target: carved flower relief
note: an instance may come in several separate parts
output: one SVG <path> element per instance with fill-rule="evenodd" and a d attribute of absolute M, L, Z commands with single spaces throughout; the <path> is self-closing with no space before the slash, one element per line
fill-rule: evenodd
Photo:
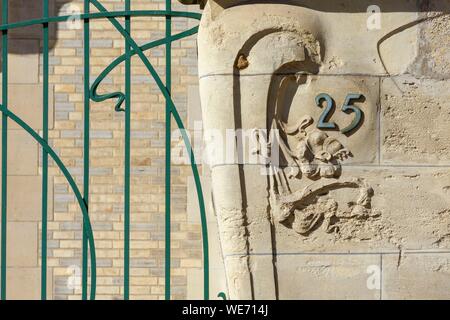
<path fill-rule="evenodd" d="M 280 128 L 285 137 L 276 136 L 277 142 L 272 135 L 268 146 L 277 143 L 283 156 L 286 160 L 289 169 L 279 170 L 275 167 L 271 176 L 270 201 L 275 220 L 284 225 L 291 228 L 301 235 L 307 236 L 321 225 L 325 225 L 326 232 L 338 234 L 342 228 L 348 230 L 347 223 L 353 219 L 369 219 L 376 218 L 377 214 L 371 210 L 371 199 L 374 191 L 361 179 L 355 179 L 348 181 L 337 181 L 341 174 L 341 162 L 351 156 L 351 152 L 343 146 L 341 142 L 322 131 L 314 129 L 310 131 L 305 130 L 314 122 L 310 116 L 305 116 L 294 126 L 290 127 L 280 121 L 273 128 Z M 354 201 L 342 205 L 332 197 L 331 191 L 340 189 L 359 189 L 359 194 Z M 306 177 L 314 182 L 301 190 L 291 190 L 290 179 L 301 179 Z M 287 173 L 286 177 L 282 172 Z"/>
<path fill-rule="evenodd" d="M 294 136 L 295 141 L 293 147 L 288 147 L 282 140 L 278 143 L 283 144 L 282 149 L 287 153 L 288 163 L 292 166 L 294 163 L 294 170 L 300 169 L 291 173 L 291 177 L 298 176 L 300 172 L 307 177 L 312 179 L 319 178 L 332 178 L 340 175 L 340 162 L 351 156 L 350 151 L 343 146 L 336 138 L 329 137 L 327 133 L 318 130 L 314 130 L 306 133 L 305 129 L 313 123 L 312 117 L 306 116 L 300 120 L 300 124 L 293 128 L 289 128 L 284 124 L 280 122 L 280 126 L 286 134 Z"/>
<path fill-rule="evenodd" d="M 319 176 L 329 178 L 335 177 L 339 174 L 340 166 L 336 159 L 349 156 L 349 152 L 342 145 L 339 141 L 334 138 L 329 137 L 326 133 L 319 131 L 313 131 L 305 138 L 300 141 L 293 155 L 302 173 L 309 178 L 313 178 Z"/>

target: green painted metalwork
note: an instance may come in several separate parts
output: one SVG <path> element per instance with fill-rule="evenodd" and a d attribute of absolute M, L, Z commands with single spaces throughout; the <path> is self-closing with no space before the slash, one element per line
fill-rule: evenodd
<path fill-rule="evenodd" d="M 170 293 L 171 273 L 171 208 L 170 204 L 171 194 L 171 126 L 172 114 L 170 104 L 166 98 L 166 105 L 165 124 L 166 128 L 165 133 L 165 209 L 165 299 L 170 301 L 171 291 Z M 171 48 L 172 50 L 171 42 L 167 42 L 165 47 L 166 51 L 166 87 L 168 94 L 171 94 Z M 167 39 L 171 37 L 172 29 L 171 16 L 166 16 L 166 23 L 165 27 L 166 31 L 165 35 Z M 171 10 L 171 0 L 166 0 L 166 9 L 169 13 Z"/>
<path fill-rule="evenodd" d="M 125 54 L 126 58 L 125 63 L 125 150 L 124 195 L 124 272 L 124 299 L 128 301 L 129 297 L 130 253 L 129 254 L 130 246 L 130 175 L 131 129 L 131 57 L 130 53 L 131 49 L 128 37 L 125 40 Z M 125 16 L 125 30 L 128 35 L 131 36 L 131 25 L 130 16 Z M 130 11 L 131 7 L 130 0 L 125 0 L 125 11 Z"/>
<path fill-rule="evenodd" d="M 1 277 L 1 291 L 0 295 L 2 300 L 6 300 L 6 275 L 7 263 L 6 259 L 7 239 L 7 149 L 8 133 L 7 129 L 8 119 L 7 113 L 2 112 L 2 148 L 1 152 L 2 162 L 2 177 L 1 182 L 2 186 L 1 201 L 1 219 L 2 223 L 1 228 Z M 7 110 L 8 100 L 8 89 L 7 91 L 8 83 L 8 30 L 2 30 L 2 109 Z M 8 24 L 8 0 L 2 0 L 2 24 Z"/>
<path fill-rule="evenodd" d="M 20 118 L 8 109 L 2 104 L 0 106 L 0 111 L 7 117 L 17 124 L 29 134 L 35 141 L 41 145 L 41 146 L 54 161 L 68 182 L 76 198 L 82 212 L 83 217 L 86 222 L 83 226 L 88 236 L 88 241 L 90 249 L 91 267 L 91 299 L 95 299 L 96 273 L 96 262 L 95 247 L 92 229 L 88 214 L 88 210 L 84 202 L 84 200 L 79 190 L 75 181 L 62 161 L 55 152 L 44 139 L 39 136 L 35 131 Z M 2 281 L 2 292 L 4 289 L 6 293 L 6 283 Z M 6 294 L 5 295 L 6 300 Z"/>
<path fill-rule="evenodd" d="M 83 22 L 84 52 L 84 133 L 83 172 L 83 192 L 84 202 L 87 208 L 89 208 L 89 173 L 90 165 L 89 161 L 90 153 L 90 146 L 89 142 L 90 138 L 90 21 L 87 17 Z M 82 241 L 82 297 L 83 301 L 87 299 L 88 278 L 88 236 L 83 228 Z M 90 9 L 90 4 L 89 0 L 84 0 L 84 13 L 89 15 Z M 87 223 L 83 220 L 83 224 Z"/>
<path fill-rule="evenodd" d="M 32 137 L 43 148 L 42 239 L 41 299 L 46 299 L 47 257 L 47 222 L 48 156 L 52 158 L 68 182 L 76 198 L 82 213 L 83 221 L 82 268 L 82 299 L 87 299 L 88 285 L 88 258 L 90 258 L 90 299 L 95 299 L 96 285 L 96 257 L 93 231 L 89 217 L 89 177 L 90 101 L 99 102 L 116 98 L 115 111 L 125 111 L 125 181 L 124 192 L 125 196 L 124 217 L 124 299 L 129 299 L 130 197 L 130 180 L 131 112 L 131 58 L 137 55 L 144 64 L 166 100 L 166 228 L 165 297 L 170 300 L 170 154 L 171 120 L 174 119 L 180 131 L 189 154 L 198 197 L 202 230 L 202 235 L 204 274 L 204 298 L 209 300 L 209 258 L 207 225 L 204 202 L 200 178 L 191 145 L 180 116 L 171 97 L 171 43 L 197 33 L 197 27 L 172 35 L 172 17 L 187 18 L 200 20 L 201 14 L 188 12 L 172 11 L 170 0 L 166 0 L 166 10 L 131 10 L 131 0 L 125 0 L 125 11 L 108 12 L 98 0 L 84 0 L 84 13 L 79 16 L 84 22 L 84 156 L 83 196 L 74 179 L 62 161 L 48 143 L 48 66 L 49 62 L 48 31 L 48 24 L 67 21 L 71 16 L 48 17 L 48 0 L 43 0 L 43 18 L 8 23 L 8 0 L 2 0 L 3 7 L 1 31 L 2 35 L 2 103 L 0 107 L 2 114 L 2 200 L 1 219 L 2 223 L 1 234 L 1 298 L 6 300 L 6 265 L 7 185 L 7 125 L 8 119 L 16 123 Z M 41 25 L 43 29 L 43 81 L 44 85 L 43 106 L 43 132 L 42 137 L 20 118 L 8 109 L 7 83 L 8 65 L 8 30 L 34 25 Z M 124 55 L 118 57 L 98 75 L 94 82 L 90 86 L 90 20 L 106 18 L 124 38 L 126 51 Z M 166 37 L 151 42 L 139 47 L 131 36 L 131 17 L 164 17 L 166 21 Z M 108 74 L 124 61 L 125 63 L 125 93 L 119 92 L 97 95 L 97 89 Z M 166 81 L 165 85 L 143 52 L 165 44 L 166 52 Z M 125 18 L 125 28 L 117 21 L 119 17 Z M 90 12 L 90 4 L 99 11 L 94 13 Z"/>
<path fill-rule="evenodd" d="M 83 20 L 88 19 L 93 20 L 105 18 L 116 18 L 128 16 L 137 17 L 163 17 L 169 14 L 173 17 L 181 17 L 194 19 L 199 20 L 201 16 L 200 14 L 191 12 L 175 11 L 168 12 L 164 10 L 130 10 L 129 12 L 125 11 L 115 11 L 111 12 L 107 11 L 85 14 L 86 13 L 80 14 L 79 18 Z M 0 31 L 2 31 L 20 28 L 36 25 L 41 25 L 44 23 L 53 23 L 64 22 L 70 19 L 73 16 L 67 15 L 62 16 L 50 17 L 46 19 L 45 18 L 35 19 L 25 21 L 17 22 L 13 22 L 9 24 L 2 24 L 0 27 Z M 168 39 L 164 39 L 165 42 Z"/>
<path fill-rule="evenodd" d="M 41 300 L 47 300 L 47 224 L 48 204 L 47 206 L 48 198 L 48 154 L 44 149 L 42 157 L 42 214 L 41 259 Z M 42 122 L 43 124 L 43 140 L 48 144 L 48 133 L 49 129 L 48 124 L 48 115 L 49 111 L 48 106 L 49 72 L 49 36 L 48 23 L 43 23 L 43 116 Z M 48 19 L 49 11 L 49 5 L 48 0 L 43 0 L 43 17 Z"/>

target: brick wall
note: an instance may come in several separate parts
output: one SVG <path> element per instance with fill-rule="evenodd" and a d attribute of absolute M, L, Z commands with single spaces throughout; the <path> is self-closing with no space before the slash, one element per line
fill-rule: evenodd
<path fill-rule="evenodd" d="M 132 70 L 131 231 L 131 260 L 130 299 L 162 299 L 164 295 L 164 174 L 165 101 L 139 58 L 132 58 Z M 123 295 L 123 252 L 124 126 L 124 113 L 114 111 L 115 100 L 91 104 L 91 146 L 90 215 L 93 225 L 97 256 L 97 298 L 102 299 L 121 299 Z M 39 238 L 41 197 L 41 183 L 38 146 L 21 130 L 10 124 L 9 183 L 9 248 L 8 298 L 40 298 Z M 83 170 L 83 30 L 60 22 L 53 30 L 50 55 L 51 113 L 50 142 L 72 174 L 82 191 Z M 50 161 L 50 206 L 48 234 L 49 297 L 56 299 L 80 299 L 81 291 L 77 285 L 81 263 L 81 212 L 66 180 L 54 163 Z M 191 173 L 189 166 L 174 165 L 172 169 L 172 294 L 174 299 L 187 298 L 188 275 L 202 266 L 200 224 L 187 217 L 187 186 Z M 42 40 L 38 29 L 30 32 L 15 33 L 10 56 L 10 106 L 37 130 L 41 129 L 42 73 Z M 196 36 L 173 43 L 173 96 L 177 107 L 185 122 L 198 116 L 198 105 L 190 111 L 189 101 L 197 102 Z M 93 20 L 91 24 L 91 82 L 115 58 L 124 53 L 124 40 L 107 20 Z M 164 18 L 142 18 L 132 18 L 132 37 L 140 44 L 164 37 Z M 105 80 L 99 89 L 100 93 L 124 90 L 124 65 L 120 65 Z M 165 59 L 163 46 L 145 53 L 164 80 Z M 83 11 L 83 1 L 58 0 L 53 2 L 55 14 L 65 15 L 77 6 Z M 132 0 L 132 10 L 164 9 L 164 0 Z M 28 1 L 27 6 L 16 8 L 18 19 L 23 19 L 26 13 L 40 14 L 40 4 L 35 1 Z M 197 23 L 186 19 L 174 19 L 174 33 L 185 30 Z M 109 10 L 123 10 L 124 5 L 122 0 L 104 1 L 101 3 Z M 196 10 L 190 7 L 183 7 L 173 0 L 174 9 Z"/>

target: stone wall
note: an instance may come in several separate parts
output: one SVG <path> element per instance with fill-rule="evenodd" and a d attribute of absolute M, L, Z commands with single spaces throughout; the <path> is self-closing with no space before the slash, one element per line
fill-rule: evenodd
<path fill-rule="evenodd" d="M 212 190 L 226 270 L 229 294 L 232 299 L 284 299 L 337 298 L 368 299 L 449 298 L 450 263 L 449 236 L 450 229 L 448 119 L 450 107 L 450 7 L 447 1 L 344 1 L 335 4 L 329 1 L 233 1 L 209 0 L 205 8 L 199 35 L 199 78 L 205 131 L 236 132 L 231 157 L 224 159 L 221 148 L 212 155 Z"/>

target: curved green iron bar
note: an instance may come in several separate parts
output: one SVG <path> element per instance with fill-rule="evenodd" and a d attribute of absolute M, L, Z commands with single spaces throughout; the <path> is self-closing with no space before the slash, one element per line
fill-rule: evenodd
<path fill-rule="evenodd" d="M 84 201 L 89 213 L 89 177 L 90 165 L 89 161 L 90 157 L 90 81 L 90 19 L 83 19 L 83 26 L 84 60 L 83 99 L 84 109 L 83 116 L 84 114 L 83 159 L 83 193 Z M 87 235 L 83 228 L 82 241 L 82 300 L 87 300 L 88 276 L 88 246 Z M 84 0 L 84 12 L 89 14 L 90 6 L 89 0 Z"/>
<path fill-rule="evenodd" d="M 92 228 L 89 218 L 87 208 L 82 196 L 77 186 L 75 181 L 62 161 L 55 152 L 48 144 L 46 141 L 19 117 L 9 110 L 4 107 L 3 104 L 0 104 L 0 112 L 5 115 L 17 124 L 29 134 L 38 143 L 42 146 L 42 147 L 55 162 L 65 177 L 72 189 L 82 211 L 82 215 L 85 221 L 83 228 L 88 236 L 88 240 L 90 249 L 91 267 L 91 286 L 90 299 L 95 300 L 96 278 L 96 257 L 94 240 Z"/>
<path fill-rule="evenodd" d="M 191 158 L 191 164 L 197 189 L 202 225 L 203 248 L 204 254 L 204 284 L 205 288 L 204 293 L 205 299 L 209 299 L 209 255 L 206 219 L 203 195 L 198 170 L 195 164 L 195 160 L 188 136 L 185 132 L 183 123 L 168 92 L 153 67 L 143 54 L 141 50 L 147 50 L 151 48 L 181 39 L 194 34 L 198 31 L 198 26 L 170 37 L 157 40 L 140 47 L 130 38 L 132 48 L 131 55 L 138 54 L 157 83 L 158 86 L 168 102 L 169 106 L 172 110 L 174 118 L 178 126 L 181 130 L 184 142 Z M 79 17 L 86 20 L 106 18 L 118 22 L 113 17 L 142 16 L 166 16 L 190 18 L 200 20 L 202 14 L 188 12 L 153 10 L 118 11 L 108 12 L 103 8 L 103 12 L 81 14 Z M 14 23 L 0 25 L 0 29 L 2 32 L 6 30 L 47 23 L 63 22 L 72 17 L 68 15 L 66 16 L 61 16 L 23 21 Z M 58 165 L 64 174 L 63 167 L 69 176 L 65 175 L 74 191 L 78 189 L 75 183 L 61 161 Z M 95 266 L 91 266 L 92 270 L 91 291 L 91 299 L 95 299 L 95 277 L 96 273 Z M 104 72 L 106 75 L 117 65 L 125 60 L 125 55 L 117 59 L 110 65 L 111 70 Z M 126 36 L 126 31 L 120 25 L 114 25 L 125 38 Z M 91 264 L 95 262 L 95 247 L 93 246 L 93 252 L 91 252 Z M 47 146 L 50 150 L 49 155 L 57 162 L 54 157 L 56 155 L 51 148 Z M 119 109 L 124 100 L 117 102 L 116 109 Z M 101 81 L 101 78 L 94 89 L 93 85 L 90 92 L 95 92 L 96 88 Z M 96 7 L 101 6 L 97 1 L 91 0 Z M 41 137 L 32 134 L 32 129 L 28 127 L 31 131 L 29 132 L 36 139 Z M 93 245 L 93 235 L 89 239 L 89 243 Z M 69 177 L 73 180 L 73 185 L 69 182 Z M 22 121 L 23 127 L 27 127 L 26 123 Z M 17 116 L 14 121 L 21 121 Z M 94 96 L 90 98 L 95 102 L 94 98 L 99 98 Z M 103 96 L 101 101 L 108 99 Z M 8 112 L 2 108 L 2 113 Z M 85 207 L 86 214 L 87 219 L 87 207 Z M 81 202 L 79 207 L 83 208 Z M 45 150 L 44 145 L 39 141 Z M 79 202 L 80 197 L 76 196 Z M 94 262 L 92 257 L 94 254 Z"/>
<path fill-rule="evenodd" d="M 2 188 L 1 195 L 1 260 L 1 284 L 0 295 L 2 300 L 6 300 L 7 262 L 7 256 L 6 252 L 7 248 L 7 166 L 8 162 L 7 160 L 8 150 L 7 146 L 8 138 L 8 133 L 7 129 L 8 121 L 6 114 L 2 114 L 2 142 L 1 153 L 2 171 L 1 184 Z M 8 92 L 7 88 L 8 82 L 8 30 L 2 30 L 2 104 L 5 104 L 5 109 L 7 109 L 8 99 Z M 8 22 L 8 0 L 2 0 L 2 22 Z"/>
<path fill-rule="evenodd" d="M 125 153 L 124 166 L 124 300 L 129 300 L 129 290 L 130 284 L 129 282 L 130 266 L 130 191 L 131 144 L 131 66 L 130 45 L 128 39 L 125 39 L 125 53 L 126 57 L 125 64 L 125 139 L 124 155 Z M 125 16 L 125 30 L 131 37 L 131 23 L 130 16 Z M 125 11 L 129 11 L 131 8 L 130 0 L 125 0 Z"/>
<path fill-rule="evenodd" d="M 181 17 L 199 20 L 201 19 L 201 14 L 189 12 L 172 11 L 170 12 L 163 10 L 132 10 L 128 12 L 126 11 L 102 12 L 81 14 L 80 19 L 88 20 L 112 17 L 141 16 L 152 16 L 161 17 L 166 16 L 177 17 Z M 125 99 L 125 95 L 120 92 L 116 92 L 108 94 L 97 94 L 96 90 L 105 77 L 118 65 L 126 60 L 126 55 L 123 54 L 112 62 L 96 79 L 92 85 L 90 90 L 91 98 L 94 102 L 102 102 L 109 99 L 118 98 L 115 109 L 118 111 L 124 111 L 124 109 L 120 108 Z M 72 17 L 67 15 L 65 16 L 60 16 L 40 19 L 36 19 L 0 25 L 0 31 L 25 27 L 46 23 L 50 23 L 63 22 Z M 145 51 L 167 43 L 168 41 L 173 42 L 195 34 L 199 31 L 197 26 L 167 38 L 156 40 L 139 47 L 143 51 Z M 130 54 L 133 56 L 137 54 L 136 50 L 131 50 Z"/>
<path fill-rule="evenodd" d="M 171 129 L 172 111 L 168 101 L 166 98 L 165 109 L 166 107 L 165 114 L 165 299 L 170 301 L 171 291 L 170 285 L 171 283 L 171 136 Z M 171 94 L 171 81 L 172 83 L 171 74 L 172 70 L 171 65 L 171 56 L 172 42 L 168 41 L 165 45 L 166 70 L 165 74 L 166 82 L 166 88 L 169 94 Z M 170 38 L 172 31 L 172 23 L 170 15 L 165 17 L 165 37 Z M 171 0 L 165 0 L 166 10 L 170 12 L 172 8 L 171 4 Z"/>
<path fill-rule="evenodd" d="M 121 107 L 125 99 L 125 95 L 121 92 L 116 92 L 104 94 L 98 94 L 97 90 L 102 81 L 107 77 L 109 73 L 113 70 L 120 64 L 125 61 L 127 55 L 123 54 L 124 55 L 119 56 L 104 69 L 95 80 L 92 85 L 90 91 L 91 99 L 96 102 L 102 102 L 106 100 L 117 98 L 117 101 L 115 107 L 115 111 L 125 111 Z M 179 40 L 197 33 L 199 27 L 194 27 L 190 29 L 179 33 L 174 35 L 168 39 L 164 38 L 150 42 L 146 44 L 139 47 L 141 51 L 146 51 L 155 47 L 166 44 L 169 41 L 173 42 Z M 131 50 L 130 55 L 133 56 L 137 54 L 136 50 Z"/>
<path fill-rule="evenodd" d="M 227 300 L 227 297 L 225 293 L 223 292 L 219 292 L 217 296 L 217 297 L 222 299 L 223 300 Z"/>
<path fill-rule="evenodd" d="M 198 20 L 201 18 L 201 14 L 196 13 L 192 12 L 176 11 L 171 11 L 170 13 L 164 10 L 131 10 L 129 11 L 114 11 L 90 13 L 83 13 L 78 16 L 80 20 L 88 19 L 91 20 L 106 18 L 124 17 L 128 16 L 139 17 L 163 17 L 169 15 L 173 17 L 188 18 Z M 0 31 L 4 31 L 12 29 L 21 28 L 36 25 L 41 25 L 45 23 L 53 23 L 64 22 L 73 17 L 72 15 L 66 15 L 62 16 L 58 16 L 52 17 L 27 20 L 23 21 L 4 24 L 0 24 Z"/>
<path fill-rule="evenodd" d="M 42 225 L 41 238 L 41 300 L 47 300 L 47 229 L 48 207 L 47 203 L 48 199 L 47 195 L 48 193 L 48 153 L 43 149 L 42 162 L 42 216 L 41 220 Z M 48 142 L 48 134 L 49 130 L 48 123 L 48 116 L 49 112 L 48 105 L 49 67 L 49 33 L 48 24 L 44 23 L 42 26 L 43 38 L 43 112 L 42 116 L 43 130 L 43 140 Z M 47 19 L 49 12 L 49 0 L 43 0 L 43 17 Z"/>
<path fill-rule="evenodd" d="M 136 43 L 116 19 L 112 17 L 108 17 L 108 19 L 111 23 L 128 42 L 133 48 L 152 76 L 164 97 L 168 103 L 174 118 L 181 132 L 186 148 L 189 152 L 192 171 L 194 176 L 199 204 L 202 228 L 204 264 L 204 296 L 205 300 L 209 300 L 209 253 L 206 216 L 202 188 L 199 174 L 192 148 L 183 123 L 180 116 L 168 91 L 155 69 Z M 90 0 L 93 5 L 101 12 L 108 12 L 97 0 Z"/>

